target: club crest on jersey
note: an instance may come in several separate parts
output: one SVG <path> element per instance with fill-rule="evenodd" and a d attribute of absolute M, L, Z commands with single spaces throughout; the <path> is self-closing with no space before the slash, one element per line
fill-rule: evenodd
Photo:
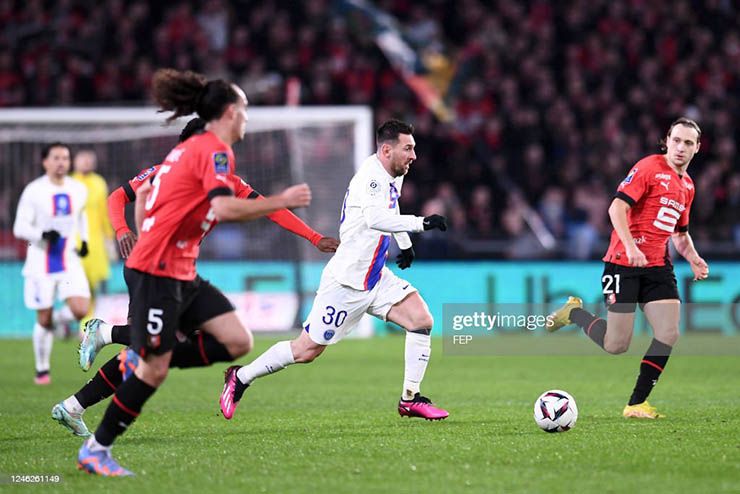
<path fill-rule="evenodd" d="M 142 181 L 152 173 L 155 169 L 155 167 L 151 167 L 151 168 L 142 173 L 138 176 L 136 178 L 137 181 Z"/>
<path fill-rule="evenodd" d="M 636 167 L 631 170 L 626 178 L 622 181 L 622 185 L 630 184 L 634 176 L 638 170 Z"/>
<path fill-rule="evenodd" d="M 213 154 L 213 161 L 216 174 L 217 173 L 228 173 L 229 167 L 228 156 L 226 152 L 217 152 Z"/>
<path fill-rule="evenodd" d="M 381 189 L 380 183 L 377 180 L 373 179 L 368 183 L 367 187 L 367 191 L 370 195 L 374 196 L 380 193 Z"/>

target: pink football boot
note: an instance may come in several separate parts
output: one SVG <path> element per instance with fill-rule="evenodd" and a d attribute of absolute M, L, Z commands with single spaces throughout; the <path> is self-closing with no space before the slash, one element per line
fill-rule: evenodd
<path fill-rule="evenodd" d="M 225 384 L 220 399 L 221 411 L 226 419 L 231 419 L 233 416 L 236 408 L 244 392 L 248 386 L 241 383 L 238 379 L 236 375 L 241 366 L 236 365 L 228 368 L 225 372 Z"/>
<path fill-rule="evenodd" d="M 400 400 L 398 406 L 398 412 L 403 417 L 416 417 L 423 418 L 427 420 L 441 420 L 446 418 L 450 415 L 448 411 L 434 407 L 429 399 L 416 393 L 412 400 Z"/>

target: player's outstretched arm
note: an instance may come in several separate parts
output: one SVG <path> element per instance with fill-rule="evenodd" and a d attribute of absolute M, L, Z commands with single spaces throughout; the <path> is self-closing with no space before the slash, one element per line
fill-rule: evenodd
<path fill-rule="evenodd" d="M 674 232 L 671 237 L 677 252 L 689 262 L 693 273 L 695 281 L 708 278 L 708 265 L 704 259 L 700 257 L 694 245 L 691 237 L 688 232 Z"/>
<path fill-rule="evenodd" d="M 260 200 L 245 200 L 230 196 L 217 196 L 210 200 L 216 218 L 219 222 L 228 221 L 247 221 L 268 215 L 280 209 L 287 208 L 305 207 L 310 204 L 311 192 L 307 184 L 300 184 L 288 188 L 279 194 L 266 197 Z"/>
<path fill-rule="evenodd" d="M 629 228 L 627 213 L 631 206 L 627 202 L 620 198 L 615 198 L 609 207 L 608 211 L 613 227 L 625 248 L 628 259 L 631 265 L 637 267 L 643 267 L 647 265 L 647 260 L 645 256 L 635 243 Z"/>

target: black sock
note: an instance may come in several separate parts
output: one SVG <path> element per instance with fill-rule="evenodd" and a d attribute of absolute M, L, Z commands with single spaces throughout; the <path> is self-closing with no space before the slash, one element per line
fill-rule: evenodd
<path fill-rule="evenodd" d="M 574 323 L 583 329 L 586 334 L 598 345 L 603 349 L 604 347 L 604 339 L 607 327 L 607 324 L 605 320 L 597 317 L 584 309 L 579 308 L 575 308 L 571 310 L 569 319 Z"/>
<path fill-rule="evenodd" d="M 169 367 L 182 368 L 208 366 L 215 362 L 228 362 L 233 361 L 233 357 L 229 353 L 225 346 L 219 342 L 210 334 L 201 332 L 196 336 L 183 342 L 179 342 L 175 345 Z"/>
<path fill-rule="evenodd" d="M 74 395 L 82 407 L 87 408 L 99 402 L 113 394 L 122 381 L 122 374 L 119 369 L 119 365 L 118 354 L 103 365 L 89 381 Z"/>
<path fill-rule="evenodd" d="M 131 325 L 113 325 L 111 332 L 111 337 L 112 343 L 122 344 L 126 346 L 131 346 Z"/>
<path fill-rule="evenodd" d="M 656 384 L 667 362 L 671 352 L 672 347 L 655 339 L 654 338 L 641 363 L 640 370 L 635 387 L 627 405 L 634 405 L 644 402 Z"/>
<path fill-rule="evenodd" d="M 95 438 L 98 443 L 104 446 L 110 446 L 118 436 L 123 433 L 139 414 L 144 404 L 157 389 L 139 379 L 137 375 L 133 374 L 118 387 L 113 398 L 108 407 L 101 423 L 95 433 Z"/>

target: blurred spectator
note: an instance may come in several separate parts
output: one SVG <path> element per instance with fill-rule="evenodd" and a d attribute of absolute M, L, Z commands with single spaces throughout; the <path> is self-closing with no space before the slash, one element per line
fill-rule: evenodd
<path fill-rule="evenodd" d="M 402 199 L 404 211 L 419 213 L 432 206 L 444 209 L 457 236 L 491 243 L 493 255 L 544 255 L 523 218 L 521 200 L 538 212 L 559 245 L 551 254 L 585 258 L 600 256 L 611 228 L 605 210 L 619 183 L 636 160 L 658 150 L 657 143 L 672 120 L 683 114 L 697 120 L 704 130 L 701 150 L 689 169 L 697 188 L 691 224 L 702 253 L 707 241 L 740 244 L 738 175 L 734 163 L 740 131 L 740 9 L 731 1 L 679 2 L 669 5 L 661 2 L 589 0 L 507 2 L 503 0 L 437 0 L 427 3 L 380 1 L 372 2 L 397 20 L 404 35 L 423 57 L 428 48 L 451 55 L 457 70 L 449 84 L 446 102 L 458 115 L 452 123 L 436 122 L 362 30 L 357 30 L 333 12 L 329 0 L 285 1 L 164 0 L 160 2 L 105 0 L 97 3 L 62 0 L 57 2 L 0 0 L 0 106 L 146 103 L 153 69 L 164 66 L 197 70 L 241 83 L 253 104 L 285 105 L 287 80 L 299 81 L 301 105 L 370 104 L 378 122 L 394 116 L 415 123 L 419 157 L 408 182 L 415 190 Z M 517 248 L 507 253 L 496 245 L 514 238 Z"/>

